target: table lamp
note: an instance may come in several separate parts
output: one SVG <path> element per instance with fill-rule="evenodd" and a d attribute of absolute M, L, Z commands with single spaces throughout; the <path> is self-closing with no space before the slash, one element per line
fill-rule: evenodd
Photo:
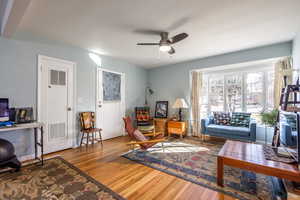
<path fill-rule="evenodd" d="M 177 109 L 178 107 L 179 111 L 179 121 L 182 121 L 182 108 L 188 108 L 188 106 L 186 102 L 183 98 L 177 98 L 174 104 L 173 103 L 173 108 Z"/>

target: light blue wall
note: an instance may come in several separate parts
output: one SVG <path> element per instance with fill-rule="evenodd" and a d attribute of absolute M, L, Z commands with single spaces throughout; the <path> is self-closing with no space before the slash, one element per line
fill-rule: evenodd
<path fill-rule="evenodd" d="M 37 58 L 38 54 L 72 61 L 77 63 L 77 107 L 78 111 L 95 110 L 95 101 L 96 67 L 89 57 L 88 52 L 82 49 L 78 48 L 59 45 L 53 45 L 42 43 L 37 43 L 6 39 L 0 36 L 0 97 L 8 97 L 10 101 L 10 107 L 32 106 L 36 109 L 37 101 Z M 104 68 L 115 71 L 125 73 L 126 80 L 126 105 L 127 113 L 131 112 L 135 106 L 143 105 L 144 101 L 144 92 L 147 81 L 147 72 L 146 70 L 126 62 L 115 59 L 109 57 L 101 56 Z M 0 137 L 10 140 L 16 146 L 17 156 L 29 155 L 33 153 L 31 131 L 27 131 L 23 133 L 16 132 L 0 133 Z"/>
<path fill-rule="evenodd" d="M 293 55 L 294 67 L 296 68 L 300 68 L 300 30 L 294 39 L 293 44 Z"/>
<path fill-rule="evenodd" d="M 292 55 L 292 42 L 284 42 L 286 43 L 275 44 L 273 45 L 255 48 L 222 55 L 214 56 L 196 60 L 162 67 L 151 69 L 148 70 L 149 83 L 151 87 L 155 93 L 151 96 L 150 101 L 153 109 L 155 102 L 161 100 L 165 100 L 169 101 L 169 110 L 171 115 L 175 113 L 175 109 L 172 109 L 172 105 L 177 97 L 181 97 L 185 98 L 188 103 L 190 100 L 190 70 L 196 69 L 233 64 L 264 59 Z M 186 114 L 187 118 L 188 116 L 187 112 Z"/>

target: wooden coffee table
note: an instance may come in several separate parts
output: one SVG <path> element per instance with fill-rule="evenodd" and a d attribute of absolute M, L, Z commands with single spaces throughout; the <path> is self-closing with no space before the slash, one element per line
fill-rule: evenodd
<path fill-rule="evenodd" d="M 297 182 L 300 182 L 300 172 L 296 165 L 279 162 L 276 161 L 266 160 L 264 154 L 263 149 L 263 145 L 258 144 L 235 141 L 227 140 L 226 142 L 220 151 L 218 155 L 217 168 L 217 183 L 219 186 L 223 186 L 223 174 L 224 164 L 229 166 L 251 171 L 271 176 L 275 176 L 281 178 L 286 179 Z"/>

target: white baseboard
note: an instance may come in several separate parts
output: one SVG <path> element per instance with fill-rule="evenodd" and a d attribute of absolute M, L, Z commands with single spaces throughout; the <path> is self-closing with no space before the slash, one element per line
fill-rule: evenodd
<path fill-rule="evenodd" d="M 32 154 L 30 155 L 19 156 L 18 159 L 18 160 L 22 162 L 29 160 L 31 160 L 35 158 L 35 154 Z M 74 149 L 79 147 L 79 145 L 75 144 L 77 145 L 74 145 L 70 148 L 73 148 Z M 39 155 L 40 157 L 40 154 Z"/>
<path fill-rule="evenodd" d="M 35 157 L 35 155 L 33 154 L 29 155 L 27 155 L 18 157 L 18 158 L 21 162 L 34 159 Z"/>

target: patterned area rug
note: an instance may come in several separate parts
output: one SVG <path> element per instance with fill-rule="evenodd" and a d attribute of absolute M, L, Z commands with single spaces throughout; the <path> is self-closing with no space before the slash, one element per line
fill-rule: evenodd
<path fill-rule="evenodd" d="M 269 200 L 274 198 L 271 178 L 263 175 L 241 170 L 236 168 L 232 168 L 227 166 L 224 167 L 224 181 L 225 187 L 219 187 L 216 183 L 217 161 L 217 155 L 224 143 L 218 143 L 202 142 L 198 140 L 186 139 L 179 141 L 171 141 L 164 144 L 164 151 L 161 147 L 161 143 L 156 145 L 147 151 L 137 150 L 126 153 L 122 156 L 129 159 L 159 170 L 186 180 L 225 194 L 232 196 L 236 198 L 248 200 L 257 199 Z"/>
<path fill-rule="evenodd" d="M 59 157 L 56 157 L 45 161 L 44 166 L 40 166 L 33 164 L 23 167 L 20 172 L 11 173 L 7 172 L 0 175 L 0 200 L 16 200 L 22 199 L 26 200 L 33 199 L 47 199 L 56 200 L 60 199 L 65 200 L 102 200 L 123 199 L 122 197 L 84 173 L 80 170 L 71 164 Z"/>

